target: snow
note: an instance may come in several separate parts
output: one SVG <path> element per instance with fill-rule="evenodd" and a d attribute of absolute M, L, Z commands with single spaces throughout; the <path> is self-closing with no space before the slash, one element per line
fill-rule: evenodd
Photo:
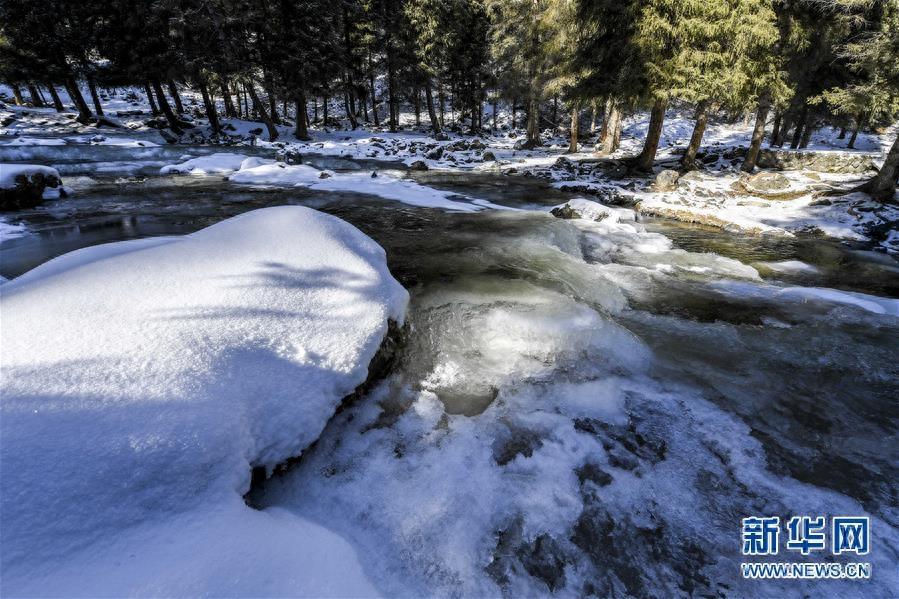
<path fill-rule="evenodd" d="M 54 177 L 60 180 L 60 176 L 57 170 L 51 167 L 41 165 L 25 164 L 0 163 L 0 189 L 11 189 L 16 187 L 16 178 L 20 176 L 24 176 L 29 179 L 36 174 L 42 174 L 46 177 Z"/>
<path fill-rule="evenodd" d="M 899 299 L 895 299 L 860 293 L 820 287 L 799 287 L 793 286 L 785 287 L 760 284 L 752 285 L 737 281 L 717 281 L 712 284 L 713 288 L 730 295 L 746 298 L 759 298 L 770 299 L 780 302 L 796 302 L 818 304 L 826 307 L 841 306 L 850 306 L 874 314 L 899 317 Z"/>
<path fill-rule="evenodd" d="M 227 174 L 236 171 L 241 168 L 241 165 L 248 157 L 242 154 L 228 153 L 215 153 L 210 155 L 193 158 L 179 164 L 163 166 L 160 170 L 160 174 L 175 174 L 179 173 L 197 175 L 222 174 Z"/>
<path fill-rule="evenodd" d="M 21 223 L 12 223 L 7 220 L 7 218 L 0 216 L 0 243 L 9 240 L 24 236 L 28 234 L 28 230 L 27 226 Z"/>
<path fill-rule="evenodd" d="M 306 521 L 274 512 L 255 513 L 240 503 L 249 486 L 251 465 L 270 469 L 313 443 L 341 400 L 366 379 L 368 365 L 385 336 L 389 319 L 402 323 L 408 295 L 388 272 L 383 249 L 349 224 L 307 208 L 290 206 L 255 210 L 186 236 L 142 239 L 85 248 L 56 258 L 2 286 L 2 443 L 3 595 L 43 594 L 54 588 L 67 595 L 94 595 L 102 579 L 115 571 L 110 594 L 197 595 L 243 589 L 245 594 L 372 594 L 351 549 L 338 537 Z M 346 565 L 346 577 L 330 578 L 327 564 Z M 272 577 L 289 563 L 294 577 Z"/>
<path fill-rule="evenodd" d="M 241 184 L 287 186 L 300 186 L 315 190 L 352 192 L 373 195 L 415 206 L 472 212 L 485 208 L 505 209 L 505 207 L 483 201 L 477 204 L 454 200 L 449 198 L 460 196 L 451 192 L 443 191 L 419 184 L 414 181 L 401 179 L 402 173 L 398 171 L 379 171 L 373 174 L 367 172 L 335 173 L 322 171 L 307 165 L 288 165 L 281 162 L 243 168 L 228 177 L 230 182 Z"/>

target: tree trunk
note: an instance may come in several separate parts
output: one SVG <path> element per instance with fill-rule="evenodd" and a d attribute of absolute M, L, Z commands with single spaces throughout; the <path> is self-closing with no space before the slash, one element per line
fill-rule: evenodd
<path fill-rule="evenodd" d="M 151 113 L 154 117 L 159 115 L 160 113 L 159 109 L 155 101 L 149 82 L 145 82 L 144 85 L 145 94 L 150 105 L 151 109 Z"/>
<path fill-rule="evenodd" d="M 184 109 L 183 104 L 175 82 L 170 79 L 167 84 L 168 86 L 169 92 L 173 99 L 175 105 L 175 109 L 178 114 L 184 114 Z"/>
<path fill-rule="evenodd" d="M 48 82 L 46 85 L 50 93 L 54 106 L 55 110 L 60 113 L 65 111 L 65 108 L 53 83 Z"/>
<path fill-rule="evenodd" d="M 302 141 L 309 141 L 311 138 L 308 132 L 306 110 L 306 99 L 305 94 L 300 93 L 295 101 L 296 107 L 296 119 L 294 135 L 295 138 Z"/>
<path fill-rule="evenodd" d="M 225 112 L 225 116 L 228 118 L 235 118 L 237 115 L 233 101 L 228 89 L 228 82 L 224 77 L 220 75 L 220 82 L 221 92 L 223 96 Z"/>
<path fill-rule="evenodd" d="M 849 149 L 854 149 L 855 143 L 857 139 L 858 134 L 862 125 L 863 116 L 860 115 L 854 119 L 853 128 L 847 147 Z"/>
<path fill-rule="evenodd" d="M 79 114 L 77 121 L 83 124 L 87 124 L 91 122 L 93 116 L 74 78 L 70 77 L 65 80 L 65 85 L 70 97 L 74 104 Z"/>
<path fill-rule="evenodd" d="M 387 64 L 388 78 L 388 97 L 389 113 L 388 120 L 390 132 L 397 132 L 396 97 L 396 86 L 393 59 L 388 40 Z"/>
<path fill-rule="evenodd" d="M 271 75 L 266 71 L 264 71 L 264 88 L 267 98 L 270 117 L 274 124 L 278 125 L 283 124 L 277 110 L 277 102 L 275 97 L 273 81 Z M 286 116 L 286 110 L 285 112 L 285 118 Z"/>
<path fill-rule="evenodd" d="M 532 91 L 529 97 L 527 128 L 527 145 L 530 147 L 538 147 L 541 145 L 539 125 L 539 98 L 536 91 Z"/>
<path fill-rule="evenodd" d="M 760 150 L 762 141 L 765 133 L 765 126 L 768 113 L 770 109 L 770 103 L 763 99 L 759 105 L 750 145 L 741 168 L 745 172 L 750 173 L 754 170 Z"/>
<path fill-rule="evenodd" d="M 783 120 L 783 113 L 779 111 L 776 114 L 774 119 L 772 132 L 769 138 L 769 146 L 773 146 L 776 142 L 779 135 L 781 124 Z"/>
<path fill-rule="evenodd" d="M 14 84 L 10 84 L 11 88 L 13 92 L 14 101 L 17 106 L 21 106 L 25 105 L 25 102 L 21 92 L 21 90 L 18 84 L 12 83 Z"/>
<path fill-rule="evenodd" d="M 413 92 L 413 100 L 415 119 L 415 124 L 417 128 L 421 126 L 421 95 L 420 90 L 416 87 Z"/>
<path fill-rule="evenodd" d="M 554 131 L 558 128 L 558 96 L 554 94 L 553 98 L 553 102 L 552 123 Z"/>
<path fill-rule="evenodd" d="M 497 122 L 498 114 L 497 116 L 498 108 L 498 100 L 499 94 L 495 91 L 492 97 L 492 121 L 491 130 L 496 133 L 497 129 Z"/>
<path fill-rule="evenodd" d="M 608 114 L 603 123 L 603 132 L 600 146 L 601 148 L 600 153 L 603 155 L 609 155 L 613 153 L 617 150 L 620 139 L 621 113 L 616 101 L 608 100 Z"/>
<path fill-rule="evenodd" d="M 170 128 L 174 133 L 179 134 L 183 132 L 179 122 L 170 105 L 169 104 L 162 88 L 161 82 L 157 79 L 153 79 L 151 82 L 154 93 L 155 92 L 159 106 L 168 123 Z"/>
<path fill-rule="evenodd" d="M 511 115 L 511 127 L 513 131 L 516 127 L 516 118 L 517 102 L 518 98 L 514 96 L 512 100 Z"/>
<path fill-rule="evenodd" d="M 570 131 L 570 141 L 568 151 L 568 153 L 576 153 L 578 150 L 579 117 L 580 104 L 579 102 L 575 102 L 572 108 Z"/>
<path fill-rule="evenodd" d="M 695 123 L 691 138 L 684 155 L 682 156 L 681 164 L 684 169 L 691 170 L 695 167 L 695 158 L 701 146 L 702 139 L 708 122 L 709 100 L 703 100 L 697 105 L 695 117 Z"/>
<path fill-rule="evenodd" d="M 816 122 L 811 118 L 806 124 L 804 129 L 803 134 L 800 140 L 799 149 L 806 149 L 810 141 L 811 136 L 816 128 Z"/>
<path fill-rule="evenodd" d="M 98 116 L 104 116 L 104 114 L 96 86 L 96 82 L 92 76 L 88 76 L 87 79 L 89 89 L 93 104 L 94 104 L 95 111 Z"/>
<path fill-rule="evenodd" d="M 610 95 L 606 100 L 604 108 L 603 117 L 598 143 L 602 147 L 606 140 L 608 135 L 613 106 L 613 101 Z"/>
<path fill-rule="evenodd" d="M 379 118 L 375 85 L 375 78 L 373 70 L 370 69 L 369 74 L 370 91 L 371 99 L 372 110 L 373 120 L 376 127 L 380 126 L 380 122 Z"/>
<path fill-rule="evenodd" d="M 441 127 L 445 127 L 445 96 L 442 85 L 438 80 L 438 90 L 439 112 L 439 118 Z"/>
<path fill-rule="evenodd" d="M 897 177 L 899 177 L 899 135 L 897 135 L 887 155 L 883 165 L 876 176 L 863 186 L 862 190 L 869 194 L 873 199 L 883 202 L 894 202 L 896 191 Z"/>
<path fill-rule="evenodd" d="M 667 100 L 659 99 L 655 101 L 651 111 L 650 120 L 643 149 L 637 160 L 637 168 L 642 171 L 648 172 L 652 170 L 662 131 L 667 104 Z"/>
<path fill-rule="evenodd" d="M 355 115 L 355 110 L 349 83 L 346 81 L 344 93 L 344 105 L 347 118 L 350 121 L 351 129 L 354 130 L 358 128 L 358 122 Z"/>
<path fill-rule="evenodd" d="M 326 127 L 328 126 L 329 101 L 328 95 L 324 95 L 323 98 L 322 110 L 322 114 L 323 126 Z"/>
<path fill-rule="evenodd" d="M 596 132 L 597 114 L 597 104 L 596 100 L 591 101 L 592 107 L 591 116 L 590 133 L 593 134 Z"/>
<path fill-rule="evenodd" d="M 37 87 L 33 84 L 29 84 L 27 85 L 32 104 L 36 107 L 44 107 L 45 104 L 38 91 Z"/>
<path fill-rule="evenodd" d="M 211 95 L 205 80 L 199 78 L 198 82 L 198 86 L 201 92 L 203 102 L 206 115 L 214 135 L 217 136 L 221 134 L 221 127 L 219 122 L 214 99 Z"/>
<path fill-rule="evenodd" d="M 770 145 L 773 147 L 782 147 L 785 142 L 787 134 L 793 124 L 793 113 L 787 112 L 784 116 L 776 136 L 772 136 L 773 140 Z"/>
<path fill-rule="evenodd" d="M 796 125 L 790 145 L 790 149 L 797 149 L 802 138 L 803 131 L 808 125 L 808 111 L 807 107 L 804 107 L 799 118 L 797 121 Z"/>
<path fill-rule="evenodd" d="M 428 80 L 425 84 L 425 89 L 426 103 L 432 130 L 434 134 L 438 134 L 441 130 L 438 118 L 435 109 L 430 81 Z"/>
<path fill-rule="evenodd" d="M 838 139 L 845 139 L 847 131 L 847 129 L 844 125 L 840 130 L 838 137 Z"/>
<path fill-rule="evenodd" d="M 269 137 L 269 141 L 275 141 L 278 137 L 278 132 L 265 106 L 261 101 L 252 82 L 250 82 L 245 84 L 245 89 L 251 100 L 253 105 L 254 111 L 258 113 L 260 117 L 267 129 Z"/>

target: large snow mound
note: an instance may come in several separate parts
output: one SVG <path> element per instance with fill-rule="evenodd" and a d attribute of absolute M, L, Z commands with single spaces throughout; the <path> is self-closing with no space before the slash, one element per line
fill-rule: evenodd
<path fill-rule="evenodd" d="M 2 286 L 2 416 L 0 420 L 3 595 L 41 593 L 69 577 L 64 594 L 93 594 L 106 566 L 123 569 L 120 591 L 128 595 L 140 581 L 126 574 L 151 571 L 134 562 L 144 555 L 167 555 L 152 544 L 170 545 L 175 515 L 226 511 L 227 526 L 184 528 L 196 552 L 210 551 L 203 560 L 240 564 L 223 543 L 203 540 L 217 529 L 246 527 L 241 518 L 257 517 L 246 507 L 229 508 L 249 487 L 251 465 L 270 467 L 299 454 L 315 440 L 341 400 L 367 379 L 368 365 L 386 334 L 389 320 L 402 321 L 409 295 L 389 274 L 383 249 L 349 223 L 307 208 L 291 206 L 255 210 L 187 236 L 143 239 L 85 248 L 55 259 Z M 210 572 L 192 572 L 187 587 L 172 573 L 147 590 L 154 595 L 202 594 L 208 590 L 202 577 Z M 267 568 L 248 561 L 246 570 L 233 577 L 266 576 Z M 240 555 L 268 555 L 273 551 L 230 543 Z M 114 538 L 126 544 L 115 552 L 97 552 Z M 293 549 L 309 551 L 301 533 Z M 261 534 L 246 543 L 265 544 L 269 535 Z M 355 593 L 360 588 L 346 587 L 332 592 Z M 290 594 L 299 588 L 268 589 Z"/>

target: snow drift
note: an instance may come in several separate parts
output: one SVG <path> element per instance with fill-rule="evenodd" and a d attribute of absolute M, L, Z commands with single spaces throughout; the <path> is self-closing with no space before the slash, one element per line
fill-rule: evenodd
<path fill-rule="evenodd" d="M 355 561 L 352 549 L 334 535 L 293 515 L 251 512 L 239 499 L 249 488 L 251 466 L 271 467 L 304 451 L 319 435 L 341 399 L 366 380 L 368 365 L 386 334 L 389 320 L 403 320 L 408 294 L 389 274 L 383 249 L 348 223 L 304 207 L 275 207 L 249 212 L 187 236 L 143 239 L 86 248 L 53 260 L 2 286 L 2 474 L 3 594 L 142 594 L 166 595 L 219 593 L 274 594 L 372 594 Z M 321 575 L 304 576 L 302 568 L 322 561 L 302 557 L 330 551 L 349 574 L 327 580 L 328 588 L 313 586 Z M 170 568 L 179 552 L 216 567 Z M 277 563 L 295 558 L 297 577 L 270 576 Z M 271 519 L 267 524 L 248 526 L 247 519 Z M 323 539 L 323 548 L 309 547 L 307 539 Z M 216 576 L 225 570 L 234 585 Z"/>

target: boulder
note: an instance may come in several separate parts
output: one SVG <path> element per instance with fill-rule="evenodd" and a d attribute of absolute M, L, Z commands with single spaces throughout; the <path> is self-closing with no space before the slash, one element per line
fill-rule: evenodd
<path fill-rule="evenodd" d="M 596 202 L 578 198 L 561 205 L 553 208 L 550 213 L 557 218 L 566 219 L 583 219 L 598 222 L 608 218 L 611 214 L 610 210 Z"/>
<path fill-rule="evenodd" d="M 55 197 L 65 196 L 65 190 L 61 187 L 62 183 L 58 171 L 50 167 L 35 165 L 4 164 L 0 166 L 0 211 L 15 210 L 34 207 L 43 201 L 45 194 Z"/>
<path fill-rule="evenodd" d="M 409 169 L 415 171 L 425 171 L 430 170 L 428 166 L 424 161 L 418 160 L 413 162 L 409 165 Z"/>
<path fill-rule="evenodd" d="M 517 151 L 534 149 L 540 145 L 542 145 L 538 142 L 534 142 L 524 138 L 515 142 L 513 149 Z"/>
<path fill-rule="evenodd" d="M 444 153 L 444 148 L 441 146 L 439 146 L 429 151 L 426 155 L 427 158 L 433 160 L 438 160 L 442 158 Z"/>
<path fill-rule="evenodd" d="M 790 181 L 785 176 L 778 173 L 768 172 L 760 172 L 746 178 L 743 182 L 743 186 L 750 192 L 755 191 L 768 192 L 785 190 L 790 187 Z"/>
<path fill-rule="evenodd" d="M 481 157 L 483 162 L 492 162 L 496 161 L 496 158 L 493 152 L 488 150 L 488 151 L 483 152 L 482 157 Z"/>
<path fill-rule="evenodd" d="M 677 171 L 670 169 L 666 169 L 659 172 L 654 181 L 651 187 L 651 190 L 657 192 L 667 192 L 677 190 L 677 183 L 680 177 L 679 173 Z"/>

